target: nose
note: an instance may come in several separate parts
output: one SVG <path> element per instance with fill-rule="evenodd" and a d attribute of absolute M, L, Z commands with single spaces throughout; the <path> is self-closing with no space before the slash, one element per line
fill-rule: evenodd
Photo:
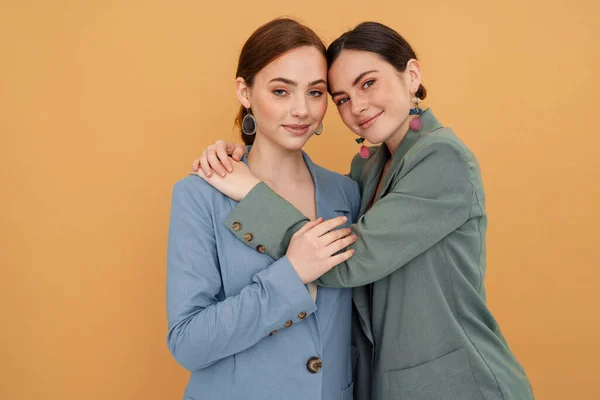
<path fill-rule="evenodd" d="M 291 115 L 296 118 L 302 119 L 307 117 L 308 113 L 307 99 L 302 96 L 298 96 L 294 101 L 292 105 L 291 111 Z"/>
<path fill-rule="evenodd" d="M 358 97 L 355 97 L 352 101 L 352 111 L 354 115 L 359 115 L 366 111 L 368 108 L 368 103 L 362 99 Z"/>

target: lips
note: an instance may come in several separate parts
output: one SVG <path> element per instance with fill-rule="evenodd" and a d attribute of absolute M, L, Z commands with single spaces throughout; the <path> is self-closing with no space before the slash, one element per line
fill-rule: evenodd
<path fill-rule="evenodd" d="M 287 125 L 283 125 L 284 128 L 293 134 L 298 136 L 303 135 L 307 132 L 310 126 L 309 124 L 289 124 Z"/>
<path fill-rule="evenodd" d="M 372 117 L 364 119 L 360 121 L 359 122 L 359 127 L 363 129 L 367 129 L 375 123 L 379 117 L 383 112 L 382 110 L 381 112 L 380 112 Z"/>

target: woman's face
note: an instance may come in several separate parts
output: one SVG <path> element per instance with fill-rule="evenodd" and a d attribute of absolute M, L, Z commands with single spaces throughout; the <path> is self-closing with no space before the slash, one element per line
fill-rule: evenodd
<path fill-rule="evenodd" d="M 375 144 L 384 142 L 396 135 L 404 135 L 408 129 L 410 121 L 409 112 L 413 106 L 412 99 L 412 94 L 417 92 L 420 82 L 420 74 L 417 60 L 410 60 L 406 71 L 402 74 L 392 65 L 373 52 L 353 50 L 343 50 L 329 70 L 329 82 L 333 100 L 344 123 L 356 134 Z"/>
<path fill-rule="evenodd" d="M 238 96 L 245 107 L 251 108 L 257 124 L 257 140 L 268 140 L 288 150 L 299 150 L 315 132 L 323 120 L 327 107 L 327 70 L 326 61 L 322 53 L 313 46 L 304 46 L 288 51 L 266 66 L 256 74 L 252 88 L 246 87 L 246 91 L 242 90 L 245 84 L 240 85 L 240 78 L 238 78 Z"/>

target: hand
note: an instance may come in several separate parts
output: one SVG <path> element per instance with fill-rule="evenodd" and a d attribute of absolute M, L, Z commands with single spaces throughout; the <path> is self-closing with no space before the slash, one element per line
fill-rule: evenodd
<path fill-rule="evenodd" d="M 193 172 L 195 173 L 202 169 L 206 177 L 212 177 L 213 171 L 219 176 L 224 177 L 227 172 L 232 172 L 232 159 L 239 162 L 247 150 L 244 145 L 231 143 L 219 140 L 214 144 L 209 146 L 204 150 L 199 159 L 194 160 L 192 168 Z"/>
<path fill-rule="evenodd" d="M 335 266 L 347 260 L 354 254 L 354 249 L 349 249 L 339 254 L 333 255 L 356 241 L 356 237 L 349 228 L 334 229 L 346 223 L 347 217 L 337 217 L 323 222 L 322 218 L 307 223 L 292 236 L 286 255 L 304 284 L 314 281 Z"/>
<path fill-rule="evenodd" d="M 251 171 L 247 165 L 243 162 L 237 161 L 231 161 L 232 169 L 231 173 L 224 177 L 213 175 L 209 177 L 205 176 L 203 172 L 199 172 L 195 173 L 202 178 L 212 186 L 225 195 L 236 201 L 241 201 L 257 184 L 261 182 Z"/>

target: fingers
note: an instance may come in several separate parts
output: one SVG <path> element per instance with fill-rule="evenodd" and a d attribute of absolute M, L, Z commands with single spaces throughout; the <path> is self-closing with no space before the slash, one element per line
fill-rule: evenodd
<path fill-rule="evenodd" d="M 349 250 L 331 257 L 330 258 L 327 262 L 326 266 L 328 267 L 326 271 L 324 271 L 324 273 L 328 271 L 337 265 L 338 265 L 346 261 L 354 255 L 354 249 L 349 249 Z"/>
<path fill-rule="evenodd" d="M 233 151 L 231 156 L 234 160 L 239 161 L 241 160 L 246 151 L 246 148 L 242 145 L 237 144 L 235 149 Z"/>
<path fill-rule="evenodd" d="M 319 238 L 319 241 L 325 246 L 326 246 L 334 242 L 351 234 L 352 233 L 351 229 L 347 228 L 342 228 L 338 229 L 335 229 L 330 231 Z"/>
<path fill-rule="evenodd" d="M 207 150 L 207 162 L 214 172 L 219 176 L 224 177 L 226 173 L 226 171 L 223 165 L 217 156 L 217 154 L 215 146 L 210 146 Z M 204 170 L 204 165 L 203 168 Z"/>
<path fill-rule="evenodd" d="M 225 142 L 220 140 L 216 142 L 217 146 L 217 150 L 224 152 L 235 160 L 239 162 L 244 154 L 245 154 L 246 148 L 244 145 L 237 143 L 233 143 Z"/>
<path fill-rule="evenodd" d="M 298 230 L 293 236 L 299 235 L 297 236 L 299 236 L 321 223 L 323 219 L 324 218 L 320 217 L 315 220 L 307 223 Z"/>
<path fill-rule="evenodd" d="M 207 156 L 208 152 L 206 148 L 201 155 L 199 160 L 199 164 L 203 172 L 206 177 L 211 177 L 212 175 L 212 169 L 211 169 L 209 164 L 208 163 Z"/>
<path fill-rule="evenodd" d="M 326 255 L 328 256 L 332 255 L 341 250 L 349 246 L 356 241 L 357 237 L 354 233 L 351 235 L 347 236 L 333 242 L 327 245 L 324 250 Z"/>
<path fill-rule="evenodd" d="M 217 144 L 216 155 L 224 168 L 228 171 L 226 172 L 232 172 L 232 167 L 228 152 L 225 146 L 219 146 L 219 142 L 223 142 L 222 141 L 218 141 Z"/>
<path fill-rule="evenodd" d="M 244 145 L 226 142 L 222 140 L 218 140 L 215 144 L 207 147 L 203 152 L 200 158 L 195 160 L 192 165 L 192 172 L 198 172 L 201 168 L 206 177 L 211 177 L 214 172 L 223 178 L 227 172 L 232 172 L 233 168 L 229 154 L 236 161 L 240 161 L 247 150 Z"/>
<path fill-rule="evenodd" d="M 228 155 L 230 155 L 235 147 L 235 144 L 223 141 L 224 140 L 217 140 L 214 145 L 216 148 L 217 153 L 224 153 Z"/>
<path fill-rule="evenodd" d="M 311 234 L 313 234 L 317 237 L 322 236 L 333 229 L 338 227 L 342 225 L 347 221 L 347 217 L 343 216 L 338 216 L 338 217 L 324 221 L 324 222 L 316 226 L 311 230 Z"/>
<path fill-rule="evenodd" d="M 200 163 L 200 161 L 201 160 L 197 159 L 193 161 L 192 170 L 194 172 L 198 172 Z"/>

